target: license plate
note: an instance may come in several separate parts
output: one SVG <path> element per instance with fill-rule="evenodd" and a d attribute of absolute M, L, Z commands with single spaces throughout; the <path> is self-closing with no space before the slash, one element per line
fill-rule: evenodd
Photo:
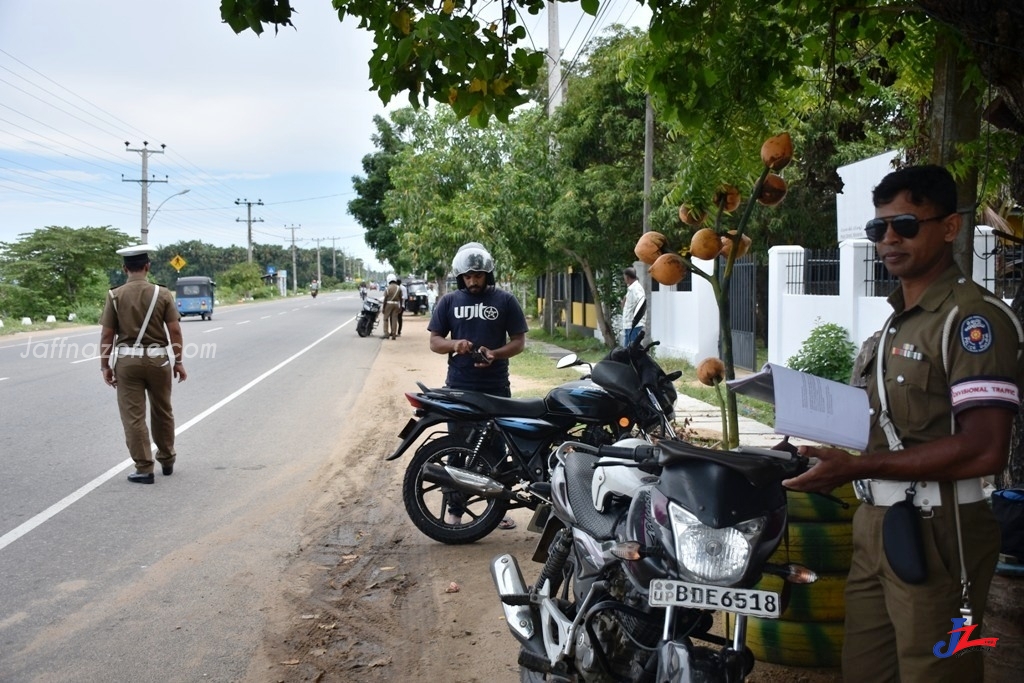
<path fill-rule="evenodd" d="M 405 439 L 412 431 L 417 422 L 416 418 L 410 418 L 399 434 L 398 437 L 401 439 Z"/>
<path fill-rule="evenodd" d="M 719 610 L 746 615 L 773 618 L 780 618 L 781 608 L 779 594 L 768 591 L 703 585 L 674 580 L 657 579 L 650 582 L 649 593 L 649 605 L 654 606 L 680 606 L 711 610 Z"/>

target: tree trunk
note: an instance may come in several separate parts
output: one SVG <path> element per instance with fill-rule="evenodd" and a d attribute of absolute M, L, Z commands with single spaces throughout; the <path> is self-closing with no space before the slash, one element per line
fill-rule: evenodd
<path fill-rule="evenodd" d="M 603 341 L 607 347 L 612 348 L 616 345 L 616 337 L 610 323 L 608 317 L 605 313 L 603 301 L 597 287 L 593 270 L 589 262 L 575 254 L 573 256 L 582 270 L 594 298 L 595 307 L 595 311 L 597 318 L 597 325 L 602 335 Z"/>

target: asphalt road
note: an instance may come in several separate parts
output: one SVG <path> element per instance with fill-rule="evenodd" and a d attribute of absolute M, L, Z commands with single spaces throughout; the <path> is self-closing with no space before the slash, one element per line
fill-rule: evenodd
<path fill-rule="evenodd" d="M 353 403 L 382 342 L 376 337 L 358 338 L 354 324 L 361 302 L 355 294 L 323 294 L 319 296 L 217 308 L 211 321 L 183 320 L 187 381 L 174 387 L 178 461 L 172 477 L 156 476 L 156 485 L 130 484 L 125 478 L 133 469 L 126 450 L 114 390 L 103 384 L 96 355 L 99 327 L 0 338 L 0 681 L 231 681 L 241 678 L 263 633 L 262 596 L 274 589 L 281 570 L 298 546 L 304 503 L 317 485 L 317 471 L 347 419 L 365 419 Z"/>

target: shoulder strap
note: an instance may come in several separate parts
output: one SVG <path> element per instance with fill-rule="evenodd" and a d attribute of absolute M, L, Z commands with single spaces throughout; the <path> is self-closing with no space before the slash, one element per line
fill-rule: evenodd
<path fill-rule="evenodd" d="M 136 347 L 140 347 L 142 339 L 147 328 L 154 310 L 159 294 L 159 285 L 154 285 L 153 292 L 153 296 L 146 315 L 134 345 Z"/>

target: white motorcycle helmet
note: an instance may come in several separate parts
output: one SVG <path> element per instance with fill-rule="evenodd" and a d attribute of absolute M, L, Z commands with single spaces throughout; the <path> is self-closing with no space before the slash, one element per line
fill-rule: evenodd
<path fill-rule="evenodd" d="M 452 271 L 456 278 L 459 289 L 465 289 L 464 276 L 466 272 L 486 272 L 486 283 L 489 287 L 495 284 L 494 272 L 494 259 L 482 244 L 475 242 L 470 242 L 460 247 L 452 261 Z"/>
<path fill-rule="evenodd" d="M 399 282 L 399 278 L 394 274 L 392 273 L 387 275 L 387 282 L 388 284 L 395 283 Z"/>

